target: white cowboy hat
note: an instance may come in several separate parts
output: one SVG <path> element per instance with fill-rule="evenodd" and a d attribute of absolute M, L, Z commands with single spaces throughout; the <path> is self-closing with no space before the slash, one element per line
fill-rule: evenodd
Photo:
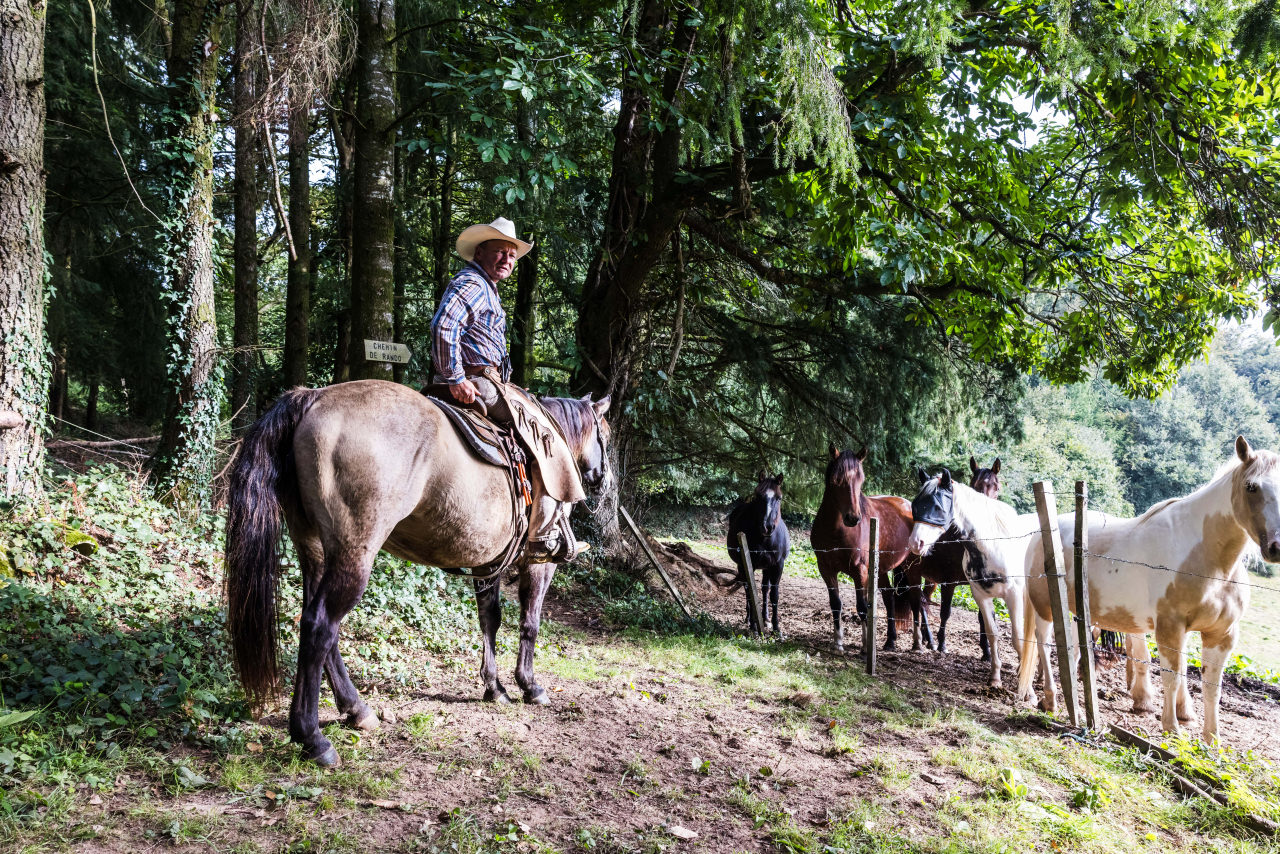
<path fill-rule="evenodd" d="M 465 261 L 473 261 L 476 247 L 485 241 L 494 239 L 507 241 L 517 246 L 517 261 L 533 248 L 533 243 L 524 242 L 517 238 L 514 223 L 506 218 L 499 217 L 489 224 L 479 224 L 468 227 L 457 237 L 456 250 Z"/>

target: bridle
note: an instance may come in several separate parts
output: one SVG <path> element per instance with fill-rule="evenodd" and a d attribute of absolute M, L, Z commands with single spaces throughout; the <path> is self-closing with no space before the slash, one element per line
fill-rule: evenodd
<path fill-rule="evenodd" d="M 607 451 L 603 438 L 603 417 L 597 412 L 593 402 L 584 402 L 591 414 L 595 430 L 595 440 L 598 447 L 602 482 L 607 475 L 608 463 Z M 593 504 L 588 495 L 582 502 L 590 514 L 595 515 L 599 509 L 602 496 L 598 496 Z"/>

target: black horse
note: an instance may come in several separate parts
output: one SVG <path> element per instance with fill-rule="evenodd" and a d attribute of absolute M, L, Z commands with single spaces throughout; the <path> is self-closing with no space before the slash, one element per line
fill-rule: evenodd
<path fill-rule="evenodd" d="M 729 514 L 727 544 L 729 554 L 737 566 L 740 582 L 749 583 L 738 536 L 739 532 L 745 533 L 752 566 L 761 570 L 761 585 L 760 600 L 764 621 L 768 623 L 772 604 L 772 629 L 775 634 L 780 634 L 778 611 L 779 585 L 789 548 L 789 533 L 781 514 L 783 474 L 772 476 L 762 471 L 759 476 L 759 482 L 751 499 L 733 509 Z M 747 612 L 749 626 L 755 630 L 756 624 L 748 599 Z"/>

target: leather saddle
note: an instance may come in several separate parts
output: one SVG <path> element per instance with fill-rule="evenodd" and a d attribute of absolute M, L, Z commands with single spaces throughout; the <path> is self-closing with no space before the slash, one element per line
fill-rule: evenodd
<path fill-rule="evenodd" d="M 516 562 L 528 541 L 532 502 L 531 485 L 525 465 L 526 455 L 510 431 L 504 429 L 480 413 L 457 406 L 441 397 L 448 394 L 447 386 L 428 386 L 421 391 L 445 416 L 463 442 L 478 460 L 502 469 L 509 474 L 512 494 L 514 536 L 500 557 L 488 564 L 469 571 L 458 568 L 441 567 L 445 572 L 481 581 L 491 579 Z"/>
<path fill-rule="evenodd" d="M 477 458 L 482 461 L 504 469 L 510 469 L 510 462 L 504 450 L 503 436 L 499 427 L 477 412 L 455 406 L 432 393 L 432 389 L 428 388 L 424 393 L 431 402 L 436 405 L 449 420 L 458 435 Z"/>

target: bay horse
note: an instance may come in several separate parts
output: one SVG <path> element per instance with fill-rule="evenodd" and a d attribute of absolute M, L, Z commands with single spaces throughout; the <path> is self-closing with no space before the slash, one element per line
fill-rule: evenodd
<path fill-rule="evenodd" d="M 321 670 L 328 678 L 339 710 L 351 727 L 375 729 L 379 720 L 355 689 L 337 646 L 340 622 L 362 597 L 379 549 L 413 562 L 445 568 L 482 567 L 501 558 L 517 529 L 516 514 L 523 509 L 508 471 L 475 458 L 438 407 L 420 393 L 396 383 L 374 380 L 287 391 L 245 436 L 231 475 L 225 556 L 228 631 L 238 673 L 250 701 L 261 703 L 277 684 L 277 624 L 278 544 L 285 524 L 297 550 L 303 582 L 299 656 L 289 720 L 290 739 L 302 745 L 304 756 L 326 767 L 340 759 L 317 725 Z M 610 399 L 594 402 L 546 397 L 542 401 L 567 440 L 588 491 L 601 492 L 613 478 L 607 455 L 608 427 L 603 417 Z M 548 704 L 549 698 L 534 676 L 533 659 L 543 600 L 556 565 L 519 561 L 520 638 L 515 677 L 528 703 Z M 487 701 L 510 702 L 497 674 L 494 639 L 501 618 L 498 577 L 475 582 L 482 641 L 481 673 Z"/>
<path fill-rule="evenodd" d="M 772 475 L 762 471 L 751 499 L 732 510 L 728 518 L 727 544 L 729 555 L 738 567 L 739 579 L 750 584 L 738 537 L 739 532 L 745 533 L 751 565 L 761 571 L 760 605 L 764 622 L 768 624 L 772 604 L 772 630 L 775 635 L 780 635 L 778 607 L 780 581 L 789 549 L 789 531 L 781 517 L 783 474 Z M 747 617 L 749 626 L 754 630 L 756 620 L 748 598 Z"/>
<path fill-rule="evenodd" d="M 890 579 L 909 557 L 907 544 L 911 529 L 910 505 L 904 499 L 892 496 L 866 496 L 863 492 L 865 474 L 862 464 L 868 453 L 865 445 L 856 453 L 850 450 L 841 451 L 830 443 L 823 496 L 810 533 L 819 571 L 828 591 L 833 620 L 834 650 L 843 652 L 842 603 L 839 591 L 839 575 L 844 574 L 855 582 L 855 603 L 859 618 L 864 618 L 867 608 L 865 593 L 869 563 L 870 517 L 879 519 L 880 569 L 876 580 L 884 598 L 888 627 L 885 650 L 895 649 L 897 632 L 909 629 L 906 607 L 895 608 L 895 604 L 907 602 Z"/>
<path fill-rule="evenodd" d="M 931 476 L 922 469 L 916 470 L 922 487 L 911 503 L 913 525 L 909 540 L 911 553 L 926 556 L 946 531 L 953 526 L 959 538 L 975 548 L 967 551 L 967 574 L 973 594 L 990 631 L 990 687 L 1002 686 L 1001 664 L 993 601 L 997 597 L 1004 599 L 1009 612 L 1014 650 L 1022 654 L 1022 617 L 1025 610 L 1025 557 L 1032 534 L 1039 528 L 1036 513 L 1018 515 L 1012 507 L 953 480 L 950 471 L 944 468 L 939 475 Z"/>
<path fill-rule="evenodd" d="M 946 627 L 950 617 L 956 586 L 969 584 L 966 567 L 977 548 L 973 543 L 964 542 L 957 530 L 953 526 L 944 532 L 927 555 L 923 556 L 907 573 L 906 586 L 909 595 L 918 596 L 910 601 L 913 618 L 913 636 L 913 650 L 921 649 L 921 636 L 929 649 L 935 649 L 928 622 L 928 606 L 934 586 L 941 586 L 939 622 L 936 648 L 938 652 L 946 652 Z M 1002 461 L 997 457 L 990 467 L 980 467 L 972 455 L 969 461 L 971 473 L 970 488 L 993 499 L 998 498 L 1000 489 L 999 473 Z M 980 661 L 990 661 L 987 625 L 981 611 L 978 611 Z"/>
<path fill-rule="evenodd" d="M 1145 632 L 1154 632 L 1159 653 L 1163 692 L 1161 729 L 1176 733 L 1180 722 L 1193 720 L 1186 678 L 1185 642 L 1188 631 L 1200 631 L 1202 641 L 1204 716 L 1201 736 L 1208 743 L 1217 738 L 1221 675 L 1240 634 L 1238 624 L 1250 600 L 1244 554 L 1251 543 L 1258 545 L 1265 561 L 1280 562 L 1280 454 L 1252 448 L 1242 435 L 1235 440 L 1235 456 L 1206 483 L 1188 496 L 1161 501 L 1136 518 L 1125 519 L 1089 512 L 1089 597 L 1091 618 L 1100 628 L 1127 633 L 1127 652 L 1136 670 L 1131 687 L 1135 711 L 1152 711 Z M 1019 698 L 1029 700 L 1037 661 L 1044 683 L 1043 706 L 1051 712 L 1056 704 L 1054 679 L 1049 666 L 1047 639 L 1051 627 L 1047 584 L 1043 576 L 1044 555 L 1038 535 L 1026 555 L 1027 574 L 1032 576 L 1025 627 L 1025 650 L 1019 677 Z M 1074 604 L 1074 513 L 1059 516 L 1070 601 Z M 1040 643 L 1039 656 L 1032 655 L 1031 643 Z"/>

